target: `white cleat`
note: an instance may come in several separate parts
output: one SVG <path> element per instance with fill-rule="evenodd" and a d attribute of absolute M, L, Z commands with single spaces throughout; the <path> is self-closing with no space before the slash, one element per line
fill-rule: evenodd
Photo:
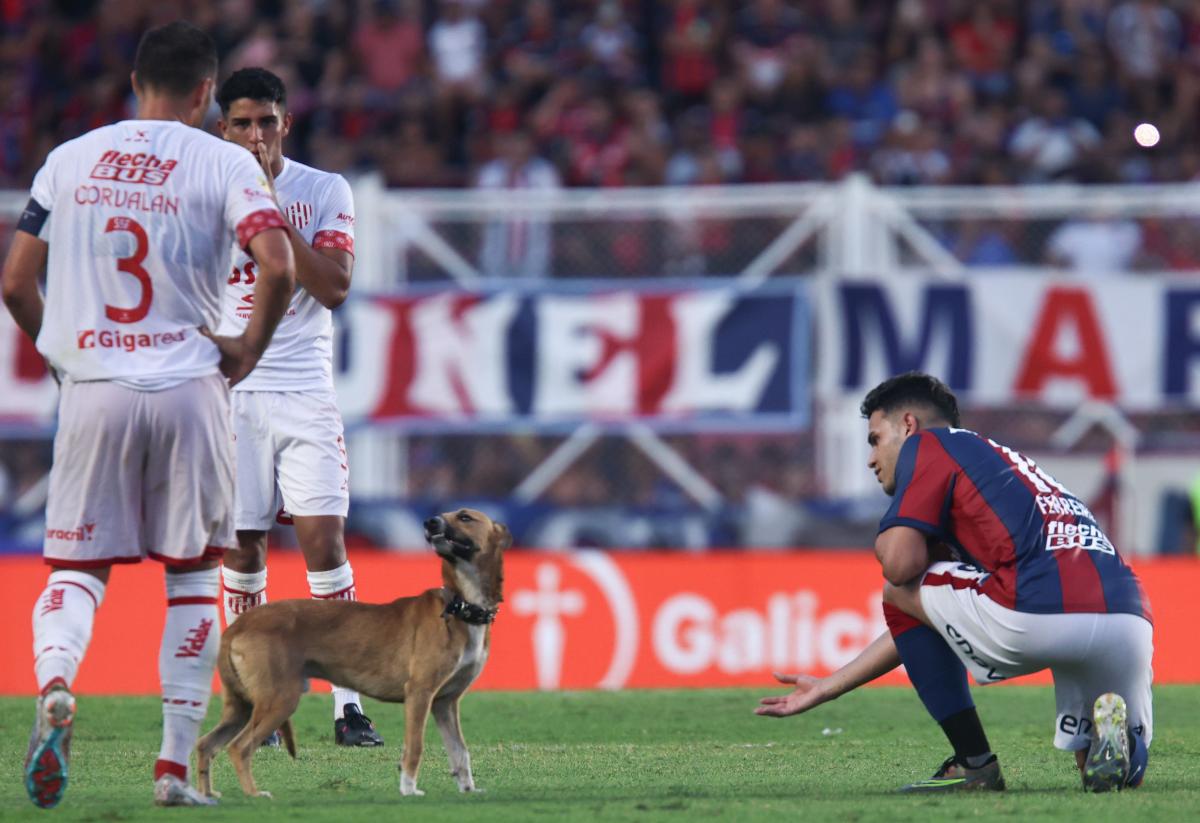
<path fill-rule="evenodd" d="M 166 774 L 156 780 L 154 787 L 154 796 L 155 804 L 159 806 L 216 806 L 218 801 L 214 798 L 205 796 L 185 781 L 172 774 Z"/>
<path fill-rule="evenodd" d="M 1124 698 L 1114 693 L 1106 693 L 1095 700 L 1093 715 L 1093 738 L 1085 765 L 1083 777 L 1084 791 L 1097 792 L 1120 791 L 1124 786 L 1129 773 L 1130 761 L 1127 725 L 1127 710 Z"/>

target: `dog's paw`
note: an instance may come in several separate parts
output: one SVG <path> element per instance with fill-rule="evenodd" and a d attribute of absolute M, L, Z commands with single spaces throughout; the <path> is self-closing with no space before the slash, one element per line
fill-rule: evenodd
<path fill-rule="evenodd" d="M 202 792 L 205 796 L 217 799 L 222 798 L 222 794 L 219 790 L 211 789 L 206 792 Z"/>
<path fill-rule="evenodd" d="M 259 790 L 256 795 L 256 797 L 268 799 L 273 799 L 273 796 L 271 792 L 264 790 Z"/>
<path fill-rule="evenodd" d="M 400 781 L 400 793 L 404 796 L 424 796 L 425 792 L 417 788 L 416 780 L 402 773 Z"/>
<path fill-rule="evenodd" d="M 484 794 L 486 790 L 473 784 L 466 786 L 460 786 L 459 789 L 460 793 Z"/>

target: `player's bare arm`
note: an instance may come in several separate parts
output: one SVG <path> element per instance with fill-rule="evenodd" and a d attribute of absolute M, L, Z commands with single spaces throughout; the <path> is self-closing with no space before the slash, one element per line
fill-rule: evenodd
<path fill-rule="evenodd" d="M 341 305 L 347 297 L 350 285 L 354 257 L 346 250 L 334 248 L 313 248 L 294 227 L 288 225 L 288 233 L 296 263 L 296 283 L 305 289 L 325 308 L 334 309 Z"/>
<path fill-rule="evenodd" d="M 877 537 L 874 546 L 876 555 L 881 565 L 885 579 L 895 586 L 902 586 L 915 580 L 928 568 L 930 561 L 929 551 L 925 537 L 919 530 L 906 526 L 893 526 L 880 533 Z"/>
<path fill-rule="evenodd" d="M 48 243 L 29 233 L 18 229 L 15 233 L 4 264 L 2 278 L 2 289 L 4 302 L 18 325 L 31 339 L 36 340 L 42 325 L 44 302 L 39 287 L 39 278 L 45 268 L 48 254 Z"/>
<path fill-rule="evenodd" d="M 795 685 L 794 691 L 786 695 L 763 697 L 755 711 L 758 715 L 774 717 L 785 717 L 805 712 L 874 680 L 899 666 L 901 661 L 891 634 L 886 631 L 846 665 L 823 679 L 801 674 L 793 675 L 774 673 L 779 682 Z"/>
<path fill-rule="evenodd" d="M 290 302 L 295 280 L 295 262 L 288 236 L 283 229 L 269 229 L 258 234 L 251 240 L 249 250 L 258 266 L 258 276 L 255 286 L 253 311 L 243 333 L 238 336 L 217 336 L 203 328 L 202 332 L 216 343 L 221 353 L 221 371 L 234 386 L 250 373 L 265 351 Z"/>

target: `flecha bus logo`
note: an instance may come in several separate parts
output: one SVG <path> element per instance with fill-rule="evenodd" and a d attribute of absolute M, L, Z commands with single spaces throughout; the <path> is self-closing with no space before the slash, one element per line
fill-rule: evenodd
<path fill-rule="evenodd" d="M 91 179 L 159 186 L 163 185 L 178 164 L 175 159 L 162 159 L 151 153 L 139 152 L 122 152 L 115 150 L 110 150 L 103 153 L 90 174 Z"/>

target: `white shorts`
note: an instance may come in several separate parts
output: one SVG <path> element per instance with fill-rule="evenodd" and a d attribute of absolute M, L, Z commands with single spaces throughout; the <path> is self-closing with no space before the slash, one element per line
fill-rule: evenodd
<path fill-rule="evenodd" d="M 341 417 L 333 389 L 310 391 L 234 391 L 232 405 L 237 461 L 237 496 L 235 522 L 237 530 L 268 531 L 282 510 L 293 516 L 347 515 L 349 506 L 348 481 L 348 464 Z"/>
<path fill-rule="evenodd" d="M 50 564 L 70 568 L 99 568 L 150 557 L 171 565 L 186 566 L 213 559 L 235 546 L 233 523 L 234 468 L 229 419 L 229 391 L 223 377 L 214 374 L 159 391 L 138 391 L 110 382 L 63 382 L 48 494 L 44 556 Z"/>
<path fill-rule="evenodd" d="M 920 586 L 921 605 L 933 626 L 953 648 L 978 684 L 987 684 L 1050 668 L 1054 681 L 1057 712 L 1054 745 L 1063 750 L 1079 750 L 1089 748 L 1093 702 L 1102 693 L 1116 692 L 1126 700 L 1129 725 L 1149 744 L 1152 737 L 1152 699 L 1151 694 L 1153 641 L 1151 624 L 1140 616 L 1120 613 L 1035 614 L 1007 609 L 979 592 L 977 586 L 986 574 L 970 566 L 941 561 L 930 566 Z"/>

